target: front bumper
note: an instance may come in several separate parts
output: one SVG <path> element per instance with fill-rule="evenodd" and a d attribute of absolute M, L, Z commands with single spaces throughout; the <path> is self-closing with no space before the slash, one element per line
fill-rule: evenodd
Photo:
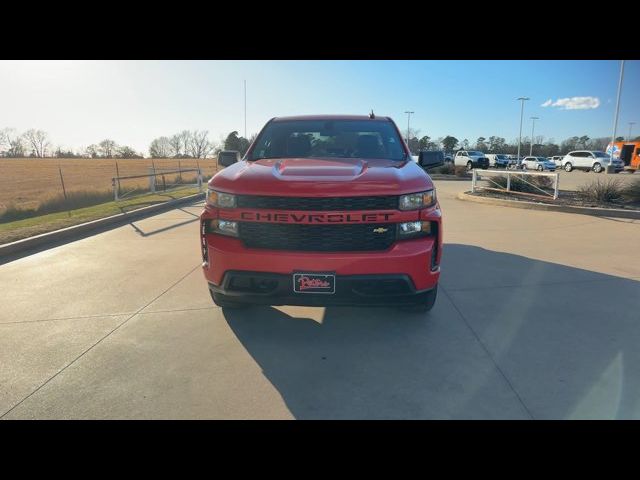
<path fill-rule="evenodd" d="M 293 293 L 291 275 L 248 271 L 227 271 L 220 285 L 209 283 L 209 289 L 214 293 L 223 295 L 226 299 L 233 302 L 260 305 L 338 306 L 355 305 L 380 306 L 395 305 L 413 305 L 426 302 L 428 295 L 432 288 L 420 291 L 416 289 L 408 275 L 398 274 L 376 275 L 337 275 L 335 281 L 335 294 L 309 293 Z"/>

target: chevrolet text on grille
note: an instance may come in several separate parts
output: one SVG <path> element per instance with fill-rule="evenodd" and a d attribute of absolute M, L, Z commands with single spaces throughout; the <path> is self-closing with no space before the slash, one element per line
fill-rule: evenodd
<path fill-rule="evenodd" d="M 256 212 L 243 212 L 239 215 L 242 220 L 249 221 L 288 223 L 365 223 L 387 221 L 395 214 L 392 213 L 374 213 L 354 214 L 350 213 L 320 214 L 271 213 Z"/>

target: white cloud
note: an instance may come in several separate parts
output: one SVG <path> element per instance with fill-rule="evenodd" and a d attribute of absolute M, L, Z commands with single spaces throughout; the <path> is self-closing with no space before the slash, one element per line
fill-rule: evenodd
<path fill-rule="evenodd" d="M 564 110 L 585 109 L 597 109 L 600 105 L 600 99 L 597 97 L 585 96 L 587 97 L 575 97 L 559 98 L 554 102 L 550 99 L 545 102 L 540 106 L 544 107 L 557 107 Z"/>

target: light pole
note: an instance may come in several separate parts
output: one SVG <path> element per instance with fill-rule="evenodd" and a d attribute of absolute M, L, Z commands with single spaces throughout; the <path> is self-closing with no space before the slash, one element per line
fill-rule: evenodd
<path fill-rule="evenodd" d="M 535 120 L 539 119 L 539 117 L 530 117 L 532 120 L 532 130 L 530 146 L 530 156 L 532 156 L 532 151 L 534 135 Z"/>
<path fill-rule="evenodd" d="M 632 125 L 636 124 L 636 122 L 629 122 L 629 130 L 628 139 L 629 143 L 631 141 L 631 137 Z"/>
<path fill-rule="evenodd" d="M 620 73 L 618 88 L 616 105 L 616 109 L 614 119 L 613 131 L 611 143 L 611 151 L 608 165 L 606 169 L 606 173 L 614 173 L 612 162 L 613 162 L 613 158 L 617 125 L 619 110 L 619 104 L 624 71 L 624 60 L 621 60 Z"/>
<path fill-rule="evenodd" d="M 246 80 L 244 80 L 244 136 L 245 140 L 247 137 L 246 118 L 247 120 L 246 113 Z"/>
<path fill-rule="evenodd" d="M 522 127 L 523 117 L 524 101 L 526 101 L 530 99 L 527 97 L 519 97 L 517 100 L 521 101 L 521 112 L 520 127 L 519 138 L 517 158 L 519 164 L 520 160 L 521 138 L 522 136 Z"/>
<path fill-rule="evenodd" d="M 405 111 L 406 114 L 408 114 L 407 134 L 407 147 L 409 147 L 410 126 L 410 115 L 414 113 L 416 113 L 412 111 Z"/>

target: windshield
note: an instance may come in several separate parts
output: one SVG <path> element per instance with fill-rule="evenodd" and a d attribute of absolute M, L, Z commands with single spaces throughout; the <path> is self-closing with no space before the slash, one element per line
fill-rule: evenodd
<path fill-rule="evenodd" d="M 402 146 L 402 141 L 392 123 L 386 121 L 358 120 L 287 120 L 271 122 L 267 125 L 258 138 L 255 146 L 247 157 L 247 160 L 257 160 L 263 158 L 377 158 L 401 161 L 405 159 L 405 152 Z"/>
<path fill-rule="evenodd" d="M 550 160 L 545 157 L 537 157 L 537 160 L 542 162 L 546 162 Z"/>
<path fill-rule="evenodd" d="M 500 155 L 496 155 L 496 159 L 505 160 L 509 158 L 505 155 L 504 155 L 498 154 Z"/>
<path fill-rule="evenodd" d="M 483 156 L 483 153 L 479 151 L 468 151 L 467 155 L 470 156 Z"/>

